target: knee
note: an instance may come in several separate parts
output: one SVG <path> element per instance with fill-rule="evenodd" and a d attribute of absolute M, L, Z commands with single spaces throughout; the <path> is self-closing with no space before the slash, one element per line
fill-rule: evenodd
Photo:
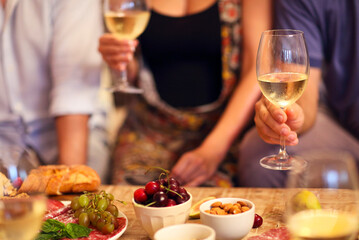
<path fill-rule="evenodd" d="M 259 136 L 255 128 L 253 128 L 247 133 L 241 142 L 239 148 L 239 160 L 237 166 L 237 177 L 239 186 L 244 187 L 283 187 L 285 184 L 286 175 L 285 171 L 278 171 L 266 169 L 259 164 L 259 160 L 263 157 L 269 155 L 277 153 L 278 149 L 278 146 L 265 143 Z"/>

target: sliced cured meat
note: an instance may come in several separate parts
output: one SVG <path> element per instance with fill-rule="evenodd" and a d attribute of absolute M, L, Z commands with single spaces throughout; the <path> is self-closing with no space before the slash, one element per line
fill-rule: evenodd
<path fill-rule="evenodd" d="M 69 223 L 78 223 L 78 220 L 74 217 L 74 213 L 72 209 L 70 208 L 72 207 L 66 207 L 65 211 L 63 212 L 59 215 L 53 218 L 54 219 L 66 224 Z"/>
<path fill-rule="evenodd" d="M 60 208 L 64 207 L 64 205 L 61 201 L 50 199 L 48 199 L 47 202 L 47 212 L 50 212 L 55 211 Z"/>
<path fill-rule="evenodd" d="M 89 228 L 93 229 L 88 238 L 79 238 L 79 240 L 105 240 L 110 239 L 115 236 L 123 230 L 121 229 L 124 229 L 126 225 L 126 219 L 122 217 L 118 218 L 117 217 L 118 224 L 119 222 L 119 227 L 116 229 L 110 234 L 106 234 L 106 235 L 102 233 L 98 230 L 92 227 Z M 69 239 L 62 239 L 65 240 L 71 240 Z"/>
<path fill-rule="evenodd" d="M 277 228 L 271 229 L 267 231 L 262 234 L 257 236 L 253 236 L 247 239 L 250 240 L 290 240 L 290 234 L 287 228 L 285 227 L 279 227 L 281 228 Z"/>
<path fill-rule="evenodd" d="M 61 202 L 56 200 L 49 200 L 48 203 L 48 208 L 46 213 L 44 217 L 44 221 L 48 219 L 54 219 L 66 224 L 71 223 L 77 223 L 78 225 L 78 219 L 74 218 L 74 211 L 72 210 L 70 205 L 65 205 Z M 98 230 L 90 226 L 92 230 L 88 238 L 79 238 L 79 240 L 107 240 L 112 238 L 119 234 L 122 230 L 126 227 L 127 221 L 125 217 L 119 217 L 117 219 L 119 226 L 118 228 L 114 230 L 111 234 L 104 234 L 102 233 Z M 68 239 L 62 239 L 65 240 L 70 240 Z"/>

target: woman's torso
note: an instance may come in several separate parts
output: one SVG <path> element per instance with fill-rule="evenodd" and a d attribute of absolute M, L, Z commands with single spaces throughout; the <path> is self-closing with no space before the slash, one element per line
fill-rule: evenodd
<path fill-rule="evenodd" d="M 217 2 L 210 0 L 199 6 L 189 4 L 194 2 L 192 0 L 186 5 L 186 1 L 170 1 L 177 4 L 159 7 L 154 4 L 150 21 L 146 30 L 140 37 L 140 41 L 143 57 L 146 64 L 149 68 L 153 75 L 157 90 L 162 100 L 171 106 L 178 108 L 195 107 L 211 103 L 216 101 L 220 94 L 222 85 L 221 72 L 221 44 L 219 12 Z M 153 2 L 158 4 L 161 0 Z"/>

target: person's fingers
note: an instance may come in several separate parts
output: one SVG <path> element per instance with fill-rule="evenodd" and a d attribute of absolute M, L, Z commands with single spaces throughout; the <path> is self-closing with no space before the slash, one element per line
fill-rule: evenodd
<path fill-rule="evenodd" d="M 286 137 L 286 145 L 291 146 L 297 145 L 299 141 L 298 138 L 297 133 L 293 131 Z"/>
<path fill-rule="evenodd" d="M 190 181 L 186 184 L 184 185 L 187 187 L 196 187 L 200 185 L 207 180 L 207 176 L 204 175 L 200 175 L 196 177 Z"/>
<path fill-rule="evenodd" d="M 276 133 L 269 127 L 256 115 L 254 120 L 256 124 L 257 131 L 260 136 L 265 142 L 270 143 L 274 143 L 278 141 L 279 139 L 279 135 Z M 272 141 L 274 140 L 275 142 Z"/>
<path fill-rule="evenodd" d="M 277 120 L 279 119 L 274 119 L 274 117 L 278 117 L 278 115 L 285 115 L 285 113 L 280 109 L 273 107 L 274 106 L 265 101 L 259 101 L 255 106 L 256 113 L 254 121 L 255 121 L 257 127 L 261 132 L 262 136 L 267 136 L 267 138 L 275 138 L 273 139 L 279 138 L 279 135 L 283 135 L 286 136 L 290 133 L 290 128 L 283 122 L 278 122 Z M 282 117 L 281 119 L 286 119 L 286 117 Z"/>
<path fill-rule="evenodd" d="M 121 40 L 117 39 L 114 35 L 110 34 L 103 34 L 99 39 L 99 46 L 105 46 L 109 45 L 118 46 L 130 46 L 134 48 L 138 45 L 138 40 Z"/>
<path fill-rule="evenodd" d="M 271 115 L 273 119 L 279 123 L 283 123 L 287 121 L 287 117 L 285 112 L 283 110 L 272 103 L 267 99 L 264 97 L 262 97 L 263 102 L 266 107 Z"/>
<path fill-rule="evenodd" d="M 184 160 L 183 157 L 182 157 L 174 166 L 171 170 L 171 172 L 170 176 L 171 176 L 177 179 L 181 184 L 185 184 L 187 181 L 183 176 L 183 174 L 188 166 L 189 162 Z"/>
<path fill-rule="evenodd" d="M 130 46 L 126 45 L 121 46 L 109 45 L 102 45 L 104 46 L 99 46 L 99 52 L 104 55 L 117 55 L 123 53 L 129 53 L 133 54 L 134 53 L 134 49 Z"/>
<path fill-rule="evenodd" d="M 296 131 L 300 129 L 303 126 L 304 122 L 304 116 L 303 109 L 297 104 L 293 104 L 293 106 L 289 107 L 286 111 L 288 118 L 287 123 L 290 128 L 294 131 Z"/>
<path fill-rule="evenodd" d="M 123 53 L 119 54 L 113 55 L 108 55 L 104 56 L 105 61 L 108 62 L 113 63 L 111 64 L 116 64 L 120 62 L 127 63 L 133 60 L 133 55 L 129 53 Z"/>

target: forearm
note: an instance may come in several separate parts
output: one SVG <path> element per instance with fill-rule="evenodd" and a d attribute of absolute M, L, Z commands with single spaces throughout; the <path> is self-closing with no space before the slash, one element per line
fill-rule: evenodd
<path fill-rule="evenodd" d="M 311 68 L 310 71 L 310 77 L 309 77 L 306 89 L 302 96 L 297 102 L 302 108 L 303 109 L 304 117 L 304 123 L 302 127 L 296 132 L 300 134 L 305 132 L 311 128 L 315 122 L 317 114 L 318 109 L 319 97 L 319 87 L 321 80 L 321 70 L 317 68 Z"/>
<path fill-rule="evenodd" d="M 223 155 L 227 152 L 234 140 L 247 124 L 253 115 L 254 105 L 260 94 L 259 88 L 256 79 L 256 55 L 260 37 L 262 32 L 271 28 L 271 1 L 255 0 L 242 0 L 242 25 L 243 29 L 242 58 L 242 64 L 241 77 L 238 86 L 237 86 L 229 103 L 221 118 L 213 130 L 203 143 L 202 146 L 208 146 L 208 149 L 217 149 L 217 152 Z"/>
<path fill-rule="evenodd" d="M 56 129 L 58 137 L 59 160 L 59 164 L 71 165 L 78 164 L 86 164 L 87 160 L 87 151 L 89 130 L 88 129 L 88 123 L 89 115 L 82 115 L 68 115 L 56 117 Z"/>
<path fill-rule="evenodd" d="M 255 103 L 260 95 L 260 91 L 256 82 L 256 78 L 255 73 L 248 76 L 248 78 L 252 78 L 248 81 L 245 81 L 245 79 L 239 83 L 229 103 L 222 116 L 212 131 L 208 136 L 203 143 L 203 145 L 207 145 L 209 149 L 215 148 L 214 149 L 223 155 L 227 152 L 233 142 L 246 126 L 251 119 L 253 115 L 254 108 L 253 107 Z M 212 148 L 209 148 L 210 145 Z"/>

